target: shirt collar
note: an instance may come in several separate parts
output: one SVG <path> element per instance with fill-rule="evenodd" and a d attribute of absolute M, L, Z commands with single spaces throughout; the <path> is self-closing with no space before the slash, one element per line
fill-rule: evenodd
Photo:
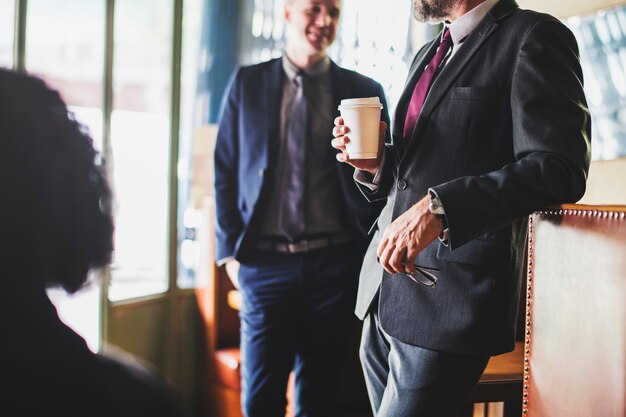
<path fill-rule="evenodd" d="M 314 64 L 311 67 L 304 71 L 309 77 L 314 78 L 321 76 L 329 72 L 331 64 L 330 58 L 327 56 Z M 298 67 L 290 60 L 286 54 L 283 54 L 283 58 L 282 62 L 284 71 L 289 79 L 294 79 L 297 73 L 303 70 Z"/>
<path fill-rule="evenodd" d="M 500 0 L 486 0 L 453 22 L 446 25 L 450 31 L 452 39 L 454 45 L 461 43 L 476 27 L 480 22 L 495 5 Z"/>

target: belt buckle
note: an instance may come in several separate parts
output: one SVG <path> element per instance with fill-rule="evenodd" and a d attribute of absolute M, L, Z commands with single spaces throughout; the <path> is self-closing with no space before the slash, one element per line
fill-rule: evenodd
<path fill-rule="evenodd" d="M 287 243 L 287 248 L 289 253 L 296 253 L 306 251 L 310 250 L 309 249 L 309 241 L 305 240 L 299 242 Z"/>

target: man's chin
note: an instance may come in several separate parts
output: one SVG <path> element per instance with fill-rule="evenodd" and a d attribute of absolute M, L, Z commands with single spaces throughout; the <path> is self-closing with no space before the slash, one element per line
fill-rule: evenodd
<path fill-rule="evenodd" d="M 325 42 L 309 42 L 310 51 L 314 54 L 319 54 L 325 52 L 325 51 L 329 45 Z"/>
<path fill-rule="evenodd" d="M 326 49 L 332 42 L 332 41 L 325 37 L 316 37 L 312 38 L 307 38 L 308 42 L 311 47 L 312 48 L 319 51 Z"/>

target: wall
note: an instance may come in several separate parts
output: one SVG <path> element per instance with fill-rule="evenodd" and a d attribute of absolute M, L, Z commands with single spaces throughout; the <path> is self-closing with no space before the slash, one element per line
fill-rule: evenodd
<path fill-rule="evenodd" d="M 585 204 L 598 204 L 603 205 L 626 204 L 626 157 L 617 160 L 605 161 L 593 161 L 591 165 L 587 191 L 580 203 Z M 589 14 L 599 10 L 615 7 L 626 4 L 626 0 L 566 0 L 562 1 L 532 0 L 517 0 L 520 7 L 542 11 L 563 19 L 573 16 Z"/>
<path fill-rule="evenodd" d="M 588 182 L 587 191 L 579 203 L 586 204 L 613 205 L 626 204 L 626 158 L 619 158 L 621 159 L 606 161 L 593 161 L 591 165 Z"/>
<path fill-rule="evenodd" d="M 561 19 L 573 16 L 588 14 L 598 10 L 614 7 L 625 4 L 625 0 L 566 0 L 562 1 L 546 0 L 516 0 L 521 8 L 535 10 L 551 14 Z"/>

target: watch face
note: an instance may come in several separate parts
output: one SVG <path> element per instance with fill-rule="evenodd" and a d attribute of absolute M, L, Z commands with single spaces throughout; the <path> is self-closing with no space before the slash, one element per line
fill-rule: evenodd
<path fill-rule="evenodd" d="M 430 199 L 429 210 L 432 214 L 441 215 L 445 215 L 445 212 L 441 203 L 441 202 L 437 196 L 432 193 L 430 195 Z"/>

